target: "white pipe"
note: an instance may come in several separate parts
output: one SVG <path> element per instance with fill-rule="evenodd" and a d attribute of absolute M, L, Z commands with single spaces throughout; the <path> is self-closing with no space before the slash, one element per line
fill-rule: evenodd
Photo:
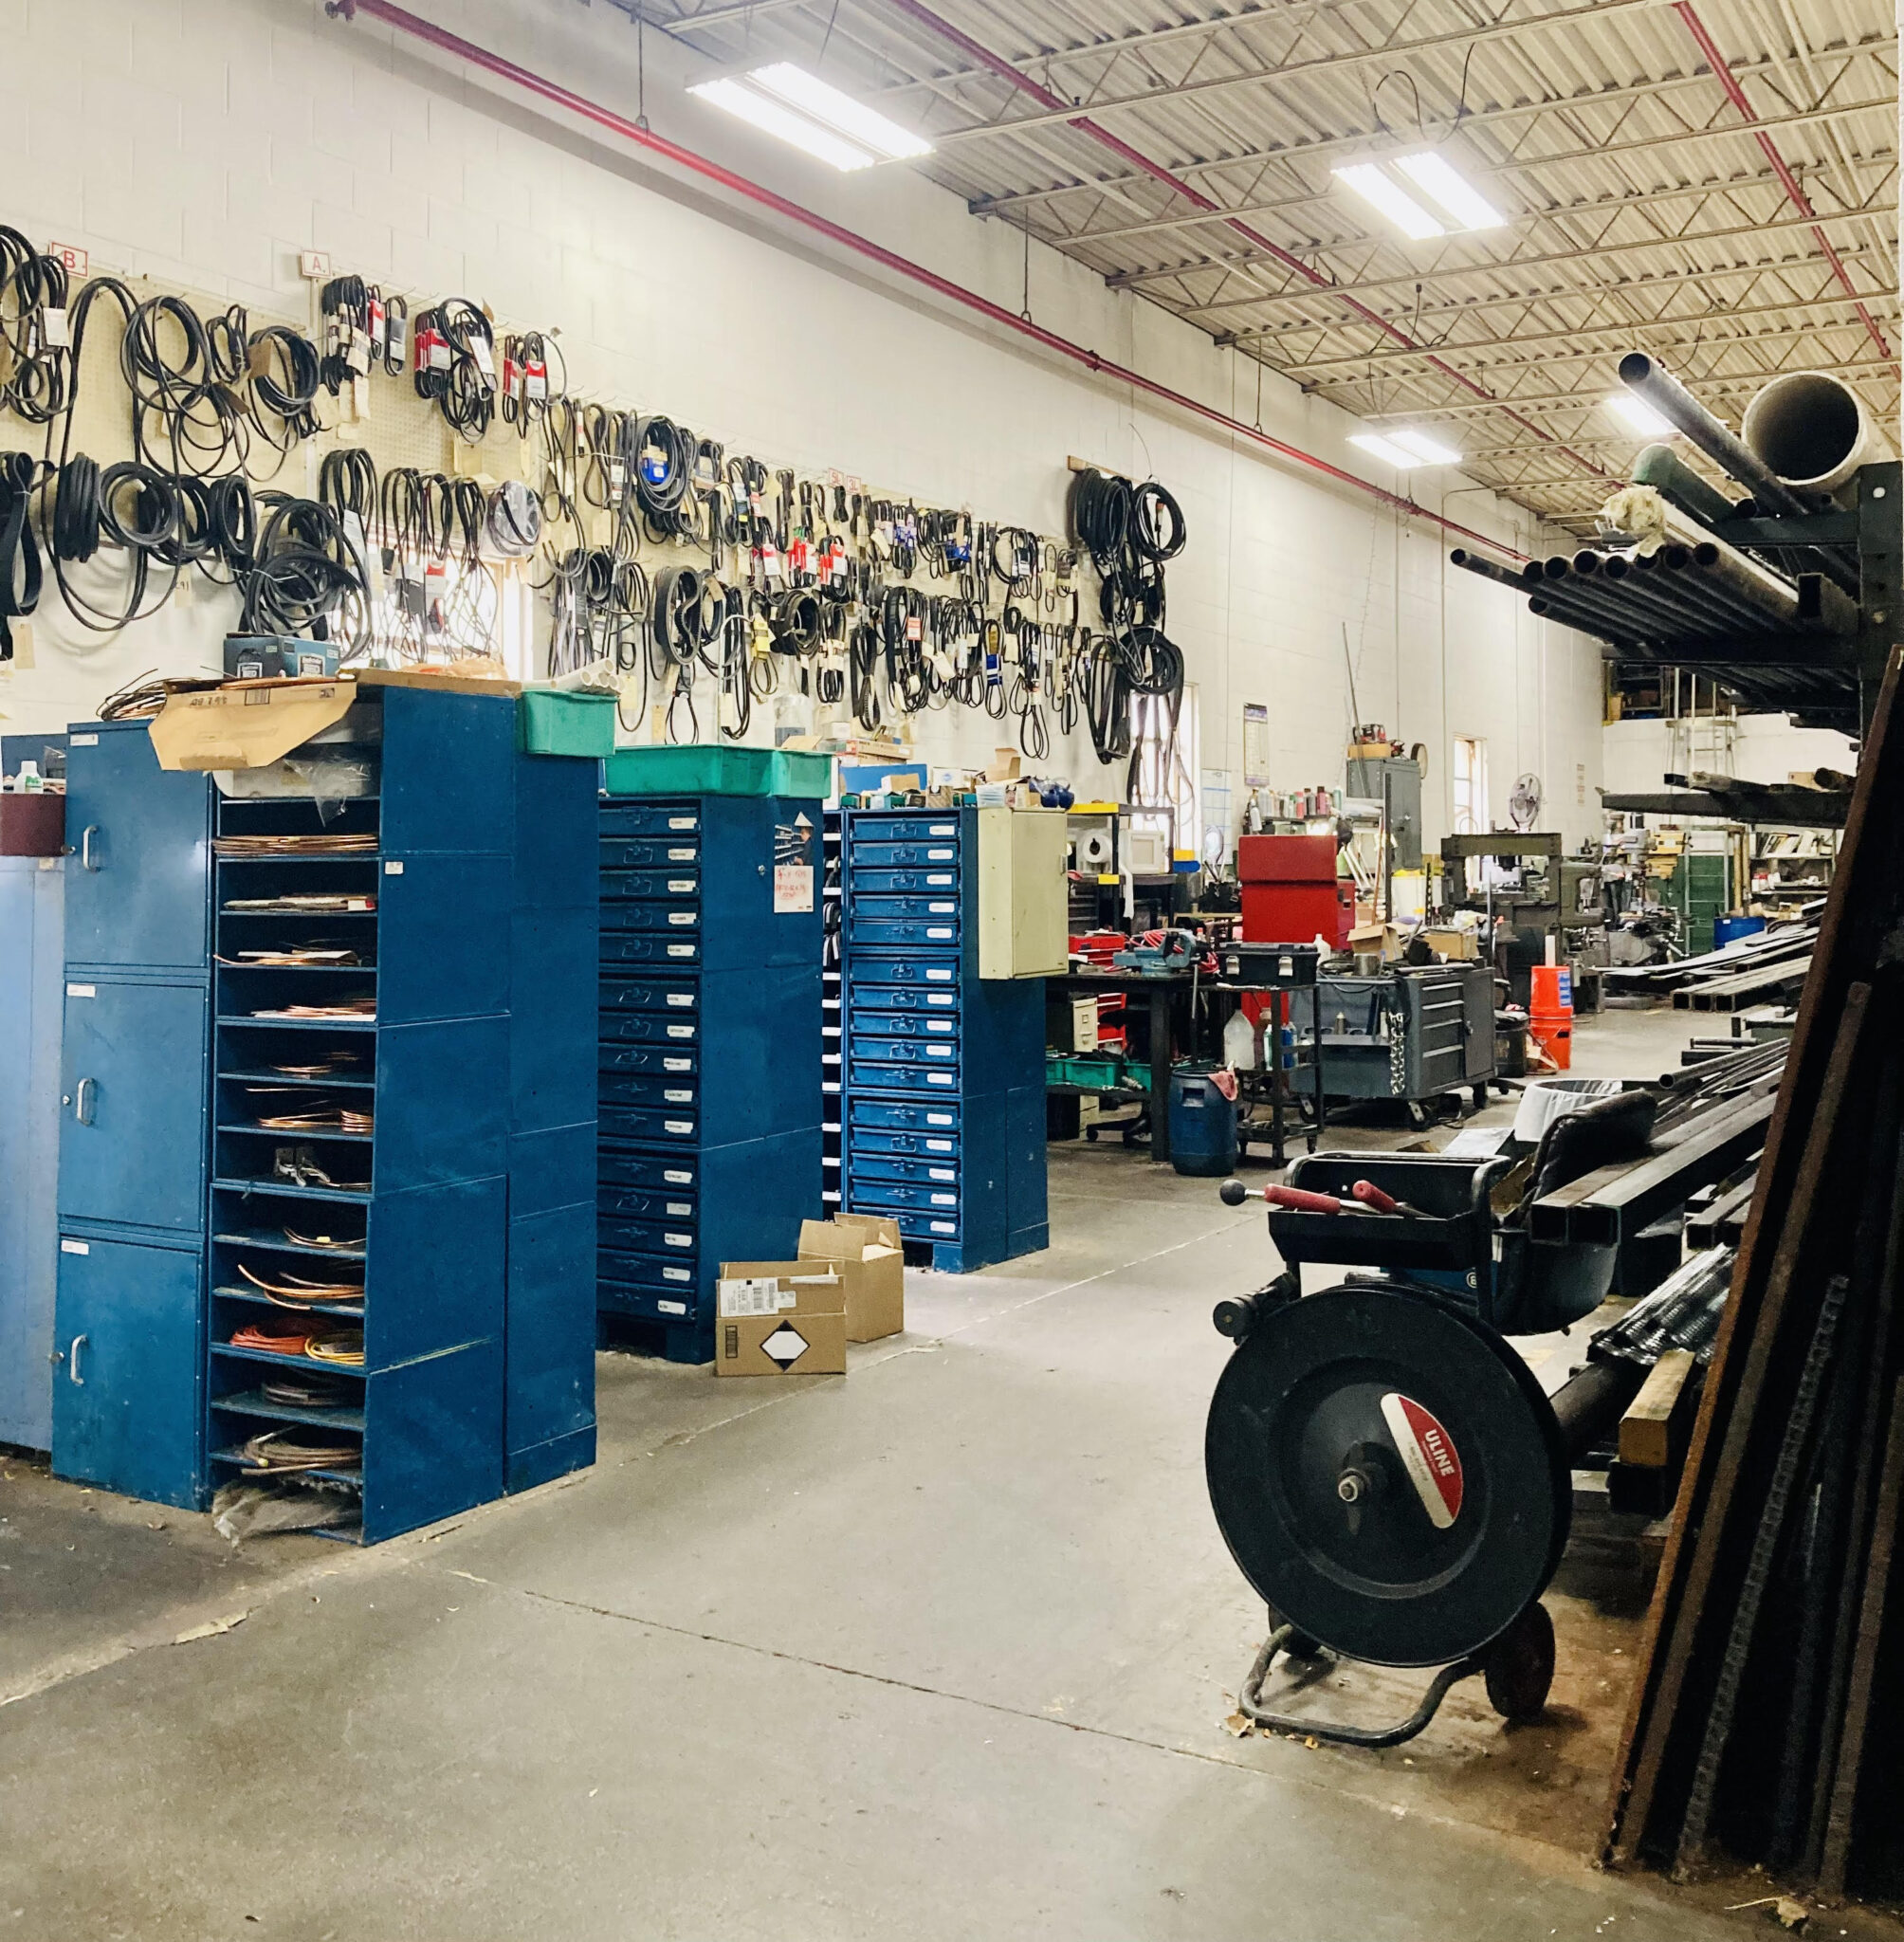
<path fill-rule="evenodd" d="M 1783 482 L 1793 488 L 1830 493 L 1845 484 L 1861 464 L 1883 455 L 1883 443 L 1857 394 L 1840 379 L 1821 371 L 1786 374 L 1769 380 L 1752 398 L 1744 414 L 1741 431 L 1745 443 Z"/>

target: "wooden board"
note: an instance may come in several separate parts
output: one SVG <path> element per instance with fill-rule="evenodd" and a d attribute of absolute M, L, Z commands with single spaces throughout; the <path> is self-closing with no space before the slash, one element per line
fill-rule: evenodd
<path fill-rule="evenodd" d="M 1691 1381 L 1697 1363 L 1693 1352 L 1674 1348 L 1663 1353 L 1620 1422 L 1618 1447 L 1621 1463 L 1656 1470 L 1667 1468 L 1673 1459 L 1675 1444 L 1690 1425 L 1696 1391 Z"/>

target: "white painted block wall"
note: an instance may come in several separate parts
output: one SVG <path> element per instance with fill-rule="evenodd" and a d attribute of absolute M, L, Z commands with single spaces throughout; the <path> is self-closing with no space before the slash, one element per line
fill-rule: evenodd
<path fill-rule="evenodd" d="M 80 243 L 111 266 L 282 313 L 303 313 L 297 250 L 328 249 L 338 266 L 425 299 L 461 293 L 489 302 L 505 324 L 558 326 L 576 388 L 618 403 L 658 410 L 771 462 L 857 473 L 874 486 L 1054 534 L 1062 525 L 1067 453 L 1163 479 L 1185 506 L 1192 540 L 1170 572 L 1171 624 L 1200 698 L 1204 767 L 1241 776 L 1242 705 L 1269 704 L 1275 786 L 1339 780 L 1348 709 L 1345 627 L 1363 715 L 1430 749 L 1426 834 L 1446 828 L 1451 738 L 1486 737 L 1496 821 L 1518 772 L 1542 775 L 1554 819 L 1570 838 L 1596 831 L 1602 714 L 1597 645 L 1529 617 L 1522 602 L 1447 565 L 1438 530 L 1131 397 L 814 237 L 664 170 L 608 136 L 465 73 L 374 24 L 327 21 L 319 0 L 0 0 L 0 126 L 9 133 L 0 217 L 39 241 Z M 737 126 L 682 92 L 705 68 L 652 29 L 647 44 L 647 109 L 656 129 L 1008 305 L 1020 306 L 1023 243 L 913 173 L 893 169 L 844 177 Z M 1033 247 L 1030 302 L 1038 322 L 1249 421 L 1257 414 L 1255 367 L 1051 251 Z M 7 729 L 56 728 L 132 674 L 214 666 L 229 610 L 216 598 L 199 600 L 104 644 L 78 634 L 51 601 L 42 607 L 33 669 L 0 675 Z M 635 30 L 620 10 L 569 0 L 413 0 L 427 17 L 625 114 L 636 109 Z M 1345 444 L 1354 421 L 1271 374 L 1261 381 L 1263 429 L 1386 486 L 1398 483 Z M 1449 471 L 1410 481 L 1422 503 L 1529 552 L 1562 544 L 1523 512 Z M 1000 738 L 989 720 L 957 709 L 923 720 L 918 745 L 927 760 L 980 761 Z M 1046 764 L 1092 790 L 1106 785 L 1082 730 Z M 0 448 L 27 443 L 28 428 L 0 420 Z"/>

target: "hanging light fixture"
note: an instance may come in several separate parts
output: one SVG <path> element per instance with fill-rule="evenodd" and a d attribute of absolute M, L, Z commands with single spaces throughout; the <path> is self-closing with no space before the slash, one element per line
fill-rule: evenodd
<path fill-rule="evenodd" d="M 739 77 L 725 77 L 694 85 L 687 91 L 841 171 L 859 171 L 883 161 L 914 159 L 933 152 L 930 143 L 792 63 L 774 63 Z"/>

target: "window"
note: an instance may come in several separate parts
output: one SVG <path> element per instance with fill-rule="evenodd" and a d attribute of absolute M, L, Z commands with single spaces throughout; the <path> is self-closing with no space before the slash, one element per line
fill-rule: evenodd
<path fill-rule="evenodd" d="M 1182 849 L 1196 854 L 1200 847 L 1200 820 L 1198 784 L 1200 751 L 1197 687 L 1186 683 L 1179 709 L 1173 717 L 1167 697 L 1138 694 L 1129 699 L 1133 754 L 1128 781 L 1128 798 L 1134 812 L 1133 831 L 1159 834 L 1171 851 Z"/>
<path fill-rule="evenodd" d="M 1479 738 L 1455 738 L 1453 746 L 1452 779 L 1453 828 L 1455 834 L 1483 834 L 1490 828 L 1486 741 Z"/>

